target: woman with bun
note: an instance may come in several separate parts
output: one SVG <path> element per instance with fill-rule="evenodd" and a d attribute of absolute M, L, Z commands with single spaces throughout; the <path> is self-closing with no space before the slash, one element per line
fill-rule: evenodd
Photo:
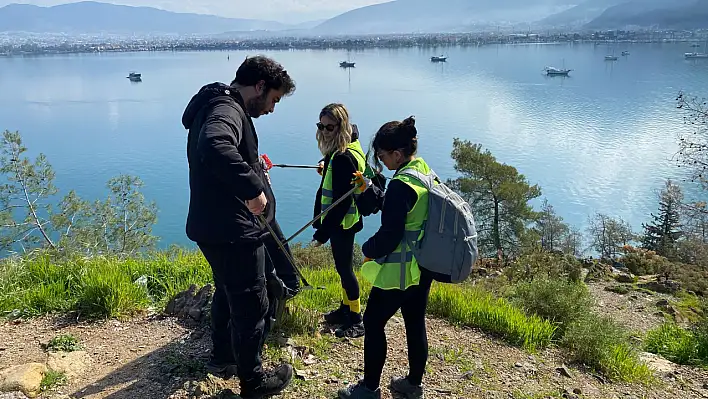
<path fill-rule="evenodd" d="M 425 316 L 432 279 L 429 274 L 420 268 L 410 249 L 410 243 L 422 239 L 424 224 L 428 216 L 428 191 L 420 181 L 401 172 L 411 170 L 427 175 L 432 171 L 422 158 L 417 157 L 417 132 L 413 116 L 404 120 L 385 123 L 377 132 L 372 143 L 373 162 L 381 171 L 381 163 L 395 173 L 386 190 L 381 209 L 381 228 L 362 247 L 365 261 L 360 273 L 373 285 L 363 318 L 365 331 L 364 352 L 364 379 L 356 384 L 340 390 L 338 394 L 340 399 L 376 399 L 381 397 L 379 386 L 387 351 L 385 327 L 389 319 L 400 309 L 404 320 L 408 347 L 409 373 L 404 377 L 394 377 L 389 386 L 398 396 L 410 399 L 423 398 L 422 380 L 427 362 L 428 350 Z"/>

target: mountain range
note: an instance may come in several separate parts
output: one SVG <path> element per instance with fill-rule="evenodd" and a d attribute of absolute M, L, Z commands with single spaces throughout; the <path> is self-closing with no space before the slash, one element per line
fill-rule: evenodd
<path fill-rule="evenodd" d="M 433 0 L 396 0 L 355 9 L 326 20 L 295 24 L 249 19 L 227 18 L 211 15 L 178 13 L 151 8 L 118 5 L 88 1 L 45 7 L 22 4 L 11 4 L 0 8 L 0 32 L 12 31 L 17 32 L 80 34 L 86 33 L 212 35 L 231 37 L 248 34 L 264 36 L 285 35 L 343 35 L 474 31 L 506 26 L 544 28 L 561 27 L 592 30 L 607 29 L 622 29 L 626 27 L 654 27 L 674 29 L 692 29 L 708 27 L 708 0 Z"/>

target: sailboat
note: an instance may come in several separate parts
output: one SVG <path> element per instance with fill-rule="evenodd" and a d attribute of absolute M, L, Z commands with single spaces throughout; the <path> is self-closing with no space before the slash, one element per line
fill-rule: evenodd
<path fill-rule="evenodd" d="M 618 58 L 615 54 L 615 47 L 613 46 L 611 55 L 605 55 L 604 59 L 606 60 L 604 61 L 614 61 L 618 60 Z M 616 38 L 615 40 L 615 45 L 616 43 Z"/>
<path fill-rule="evenodd" d="M 558 68 L 551 66 L 547 66 L 544 68 L 544 72 L 545 72 L 547 76 L 569 76 L 569 72 L 573 70 L 571 69 L 566 69 L 565 66 L 564 59 L 563 62 L 563 66 L 562 68 Z"/>

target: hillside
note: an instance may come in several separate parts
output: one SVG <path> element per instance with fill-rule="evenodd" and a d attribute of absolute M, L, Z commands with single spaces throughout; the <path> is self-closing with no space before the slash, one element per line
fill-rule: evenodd
<path fill-rule="evenodd" d="M 600 16 L 606 10 L 611 7 L 622 3 L 625 0 L 587 0 L 582 3 L 561 12 L 542 19 L 539 23 L 544 26 L 559 27 L 569 26 L 572 27 L 585 24 Z"/>
<path fill-rule="evenodd" d="M 662 28 L 693 29 L 708 25 L 708 20 L 705 16 L 708 12 L 708 0 L 645 0 L 641 1 L 635 0 L 610 7 L 595 19 L 589 22 L 586 27 L 592 29 L 609 29 L 624 28 L 631 25 L 646 27 L 655 26 Z"/>
<path fill-rule="evenodd" d="M 578 0 L 535 0 L 531 1 L 511 0 L 492 1 L 488 0 L 472 2 L 457 0 L 446 0 L 435 2 L 416 0 L 397 0 L 390 2 L 364 7 L 347 12 L 328 20 L 315 28 L 314 33 L 322 34 L 404 33 L 417 32 L 451 31 L 464 26 L 495 26 L 499 24 L 510 24 L 537 20 L 575 5 Z"/>
<path fill-rule="evenodd" d="M 289 28 L 288 26 L 278 22 L 243 19 L 236 19 L 207 15 L 171 12 L 147 7 L 135 7 L 87 1 L 47 7 L 42 7 L 25 4 L 13 4 L 0 8 L 0 32 L 17 31 L 40 33 L 56 33 L 61 32 L 74 34 L 95 33 L 136 34 L 209 34 L 230 31 L 275 30 Z"/>

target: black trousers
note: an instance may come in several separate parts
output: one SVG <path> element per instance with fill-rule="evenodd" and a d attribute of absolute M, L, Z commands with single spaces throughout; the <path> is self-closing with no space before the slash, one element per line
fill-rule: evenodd
<path fill-rule="evenodd" d="M 268 317 L 269 303 L 267 296 L 265 273 L 265 248 L 262 243 L 216 244 L 206 244 L 198 243 L 199 247 L 212 268 L 215 289 L 211 311 L 212 324 L 213 360 L 221 363 L 238 364 L 238 377 L 242 382 L 257 379 L 263 375 L 261 353 L 266 332 L 266 321 Z"/>
<path fill-rule="evenodd" d="M 340 226 L 332 232 L 330 239 L 331 247 L 336 270 L 340 277 L 342 287 L 346 293 L 349 300 L 355 300 L 359 299 L 360 289 L 358 281 L 354 272 L 353 263 L 353 256 L 355 233 L 351 230 L 345 230 Z"/>
<path fill-rule="evenodd" d="M 374 287 L 370 293 L 363 319 L 365 328 L 364 353 L 364 382 L 368 388 L 374 390 L 378 388 L 386 358 L 387 350 L 385 327 L 388 321 L 401 308 L 405 326 L 408 350 L 409 370 L 408 378 L 411 383 L 419 385 L 422 381 L 428 356 L 428 346 L 425 322 L 425 316 L 432 280 L 431 276 L 427 274 L 422 274 L 419 285 L 409 287 L 406 291 L 396 290 L 384 290 Z"/>

